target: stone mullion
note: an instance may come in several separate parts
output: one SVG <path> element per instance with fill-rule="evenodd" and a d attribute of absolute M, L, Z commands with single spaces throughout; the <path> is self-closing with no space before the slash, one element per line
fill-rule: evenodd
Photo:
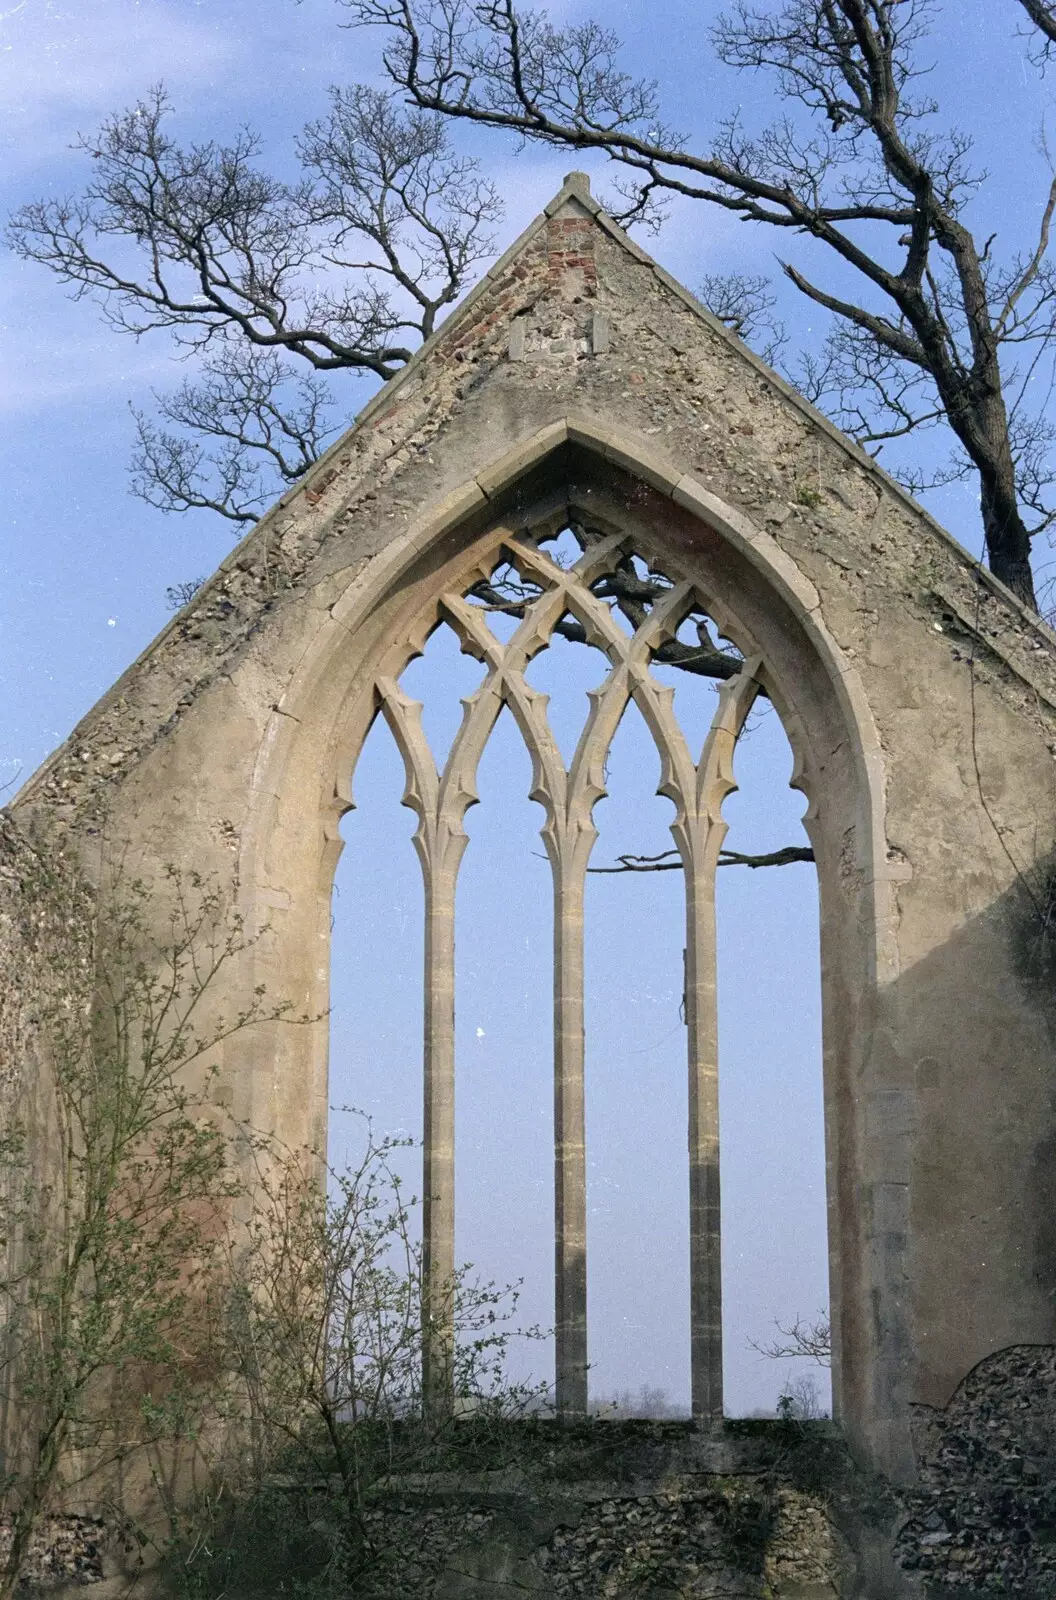
<path fill-rule="evenodd" d="M 453 1403 L 455 1220 L 454 1188 L 455 1104 L 455 956 L 454 920 L 457 867 L 438 867 L 422 858 L 425 893 L 423 1202 L 422 1300 L 423 1320 L 423 1397 L 429 1414 L 449 1413 Z"/>
<path fill-rule="evenodd" d="M 693 1417 L 702 1421 L 719 1421 L 723 1416 L 722 1347 L 721 1218 L 718 1077 L 717 964 L 714 856 L 696 844 L 685 861 L 686 915 L 685 996 L 688 1054 L 688 1122 L 690 1217 L 691 1377 Z"/>
<path fill-rule="evenodd" d="M 519 551 L 522 561 L 550 586 L 528 610 L 513 638 L 504 648 L 489 636 L 479 616 L 458 597 L 445 597 L 445 608 L 464 640 L 492 666 L 491 686 L 510 704 L 533 761 L 532 797 L 544 805 L 548 817 L 542 833 L 552 867 L 554 895 L 554 1064 L 556 1405 L 560 1416 L 583 1415 L 587 1407 L 586 1292 L 586 1210 L 584 1137 L 583 938 L 584 875 L 593 833 L 587 804 L 584 824 L 571 823 L 568 814 L 568 776 L 546 716 L 547 697 L 534 691 L 523 678 L 526 661 L 547 643 L 577 581 L 538 552 L 527 548 Z M 453 751 L 443 785 L 450 792 L 467 793 L 466 773 L 460 786 L 450 784 L 456 758 Z M 473 744 L 473 715 L 464 726 L 455 745 Z"/>
<path fill-rule="evenodd" d="M 425 906 L 423 1040 L 423 1246 L 422 1255 L 423 1401 L 430 1414 L 448 1414 L 453 1406 L 454 1298 L 454 1242 L 455 964 L 454 912 L 458 871 L 467 841 L 461 821 L 470 791 L 470 783 L 441 783 L 421 722 L 421 705 L 407 697 L 392 678 L 379 677 L 375 689 L 406 766 L 405 802 L 419 816 L 414 841 L 422 872 Z M 475 759 L 497 714 L 496 704 L 482 704 L 474 749 L 469 753 L 467 774 L 475 770 Z M 468 745 L 465 726 L 455 744 L 460 753 Z"/>
<path fill-rule="evenodd" d="M 556 1406 L 560 1417 L 573 1417 L 587 1413 L 587 1308 L 584 1044 L 584 864 L 560 862 L 554 868 L 554 1097 L 555 1203 Z"/>
<path fill-rule="evenodd" d="M 591 709 L 568 774 L 565 806 L 550 806 L 550 819 L 544 833 L 554 877 L 555 1244 L 556 1403 L 559 1416 L 570 1418 L 586 1414 L 588 1399 L 587 1278 L 585 1125 L 584 928 L 585 876 L 596 833 L 592 818 L 593 806 L 605 793 L 604 772 L 607 753 L 632 691 L 639 698 L 665 761 L 665 792 L 680 792 L 677 784 L 692 788 L 693 766 L 671 714 L 671 692 L 650 681 L 645 665 L 651 640 L 686 599 L 685 589 L 672 594 L 629 643 L 604 606 L 588 589 L 585 573 L 574 570 L 566 592 L 572 609 L 612 665 L 604 685 L 591 695 Z"/>
<path fill-rule="evenodd" d="M 759 689 L 757 660 L 751 660 L 723 687 L 697 771 L 693 802 L 672 829 L 683 859 L 686 896 L 685 994 L 688 1058 L 690 1230 L 691 1358 L 692 1411 L 695 1419 L 704 1423 L 719 1423 L 723 1417 L 721 1227 L 717 981 L 716 871 L 720 849 L 728 829 L 721 815 L 725 797 L 736 788 L 733 760 L 736 743 Z"/>

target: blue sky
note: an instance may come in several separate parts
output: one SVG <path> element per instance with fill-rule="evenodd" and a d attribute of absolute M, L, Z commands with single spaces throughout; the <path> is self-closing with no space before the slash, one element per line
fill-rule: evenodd
<path fill-rule="evenodd" d="M 134 341 L 109 331 L 90 304 L 71 302 L 41 268 L 0 258 L 0 482 L 0 683 L 0 785 L 26 777 L 167 620 L 166 586 L 208 572 L 230 548 L 231 531 L 208 516 L 165 517 L 129 496 L 130 408 L 186 375 L 162 334 Z M 342 13 L 326 0 L 0 0 L 0 208 L 79 188 L 89 166 L 74 139 L 163 79 L 176 109 L 172 130 L 185 139 L 228 136 L 244 121 L 259 129 L 272 168 L 292 172 L 292 135 L 322 108 L 328 84 L 375 77 L 377 39 L 337 29 Z M 677 873 L 646 880 L 592 880 L 592 1300 L 597 1392 L 652 1383 L 684 1395 L 684 1092 L 677 1007 L 680 952 Z M 725 1205 L 730 1394 L 735 1410 L 772 1402 L 784 1376 L 749 1350 L 777 1315 L 814 1312 L 824 1295 L 815 914 L 811 868 L 784 874 L 727 873 L 722 881 Z M 481 791 L 494 802 L 473 812 L 461 911 L 460 1252 L 503 1279 L 525 1273 L 529 1314 L 548 1321 L 548 894 L 520 752 L 505 732 L 486 761 Z M 357 780 L 360 808 L 348 822 L 335 911 L 336 1098 L 370 1103 L 385 1126 L 416 1126 L 418 886 L 391 752 L 376 734 Z M 933 92 L 977 135 L 979 162 L 992 173 L 971 219 L 1029 245 L 1048 177 L 1035 140 L 1053 121 L 1053 90 L 1026 60 L 1013 0 L 947 0 L 935 25 Z M 628 62 L 662 81 L 667 119 L 700 142 L 722 114 L 738 106 L 750 127 L 774 114 L 765 78 L 736 78 L 707 63 L 701 29 L 720 9 L 712 0 L 595 7 L 626 41 Z M 705 272 L 773 270 L 773 240 L 723 215 L 683 205 L 648 247 L 691 288 Z M 803 800 L 787 791 L 787 747 L 773 722 L 756 733 L 741 758 L 745 788 L 727 804 L 735 846 L 790 843 Z M 620 849 L 664 847 L 665 806 L 649 796 L 652 756 L 631 727 L 613 757 L 613 797 L 600 808 L 599 861 Z M 507 202 L 498 250 L 544 205 L 574 160 L 478 136 L 475 147 Z M 967 484 L 935 496 L 931 507 L 972 550 L 978 547 L 976 492 Z M 529 962 L 524 990 L 495 989 L 490 931 L 499 921 L 501 960 Z M 386 1004 L 365 1002 L 370 950 L 392 939 Z M 783 310 L 814 339 L 821 326 L 789 289 Z M 442 660 L 432 681 L 451 701 L 464 665 Z M 349 418 L 374 386 L 350 379 L 339 398 Z M 592 672 L 569 662 L 564 691 L 581 696 Z M 526 912 L 513 929 L 501 915 L 513 887 Z M 395 839 L 403 853 L 396 877 L 382 866 Z M 558 18 L 590 14 L 580 5 L 558 4 Z M 644 926 L 656 937 L 630 942 L 625 929 Z"/>

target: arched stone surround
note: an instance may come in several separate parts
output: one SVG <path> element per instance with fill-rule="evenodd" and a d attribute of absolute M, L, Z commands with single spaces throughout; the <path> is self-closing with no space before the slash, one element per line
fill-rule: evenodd
<path fill-rule="evenodd" d="M 759 675 L 779 712 L 797 757 L 794 784 L 808 795 L 807 827 L 818 861 L 822 914 L 823 1023 L 835 1402 L 845 1429 L 873 1440 L 891 1430 L 886 1450 L 897 1454 L 898 1413 L 905 1415 L 906 1348 L 905 1307 L 889 1288 L 903 1279 L 904 1230 L 892 1229 L 883 1150 L 865 1148 L 858 1122 L 862 1083 L 883 1094 L 883 1056 L 874 1047 L 884 987 L 897 970 L 890 891 L 906 870 L 888 862 L 883 829 L 884 781 L 880 745 L 858 676 L 827 631 L 818 594 L 772 539 L 686 474 L 663 474 L 644 441 L 605 434 L 574 418 L 548 426 L 470 482 L 369 564 L 315 634 L 261 744 L 253 791 L 260 797 L 242 834 L 238 873 L 252 914 L 273 924 L 260 955 L 269 988 L 312 950 L 311 973 L 302 975 L 310 1011 L 326 1009 L 331 880 L 340 850 L 339 820 L 352 803 L 351 781 L 358 752 L 377 711 L 372 685 L 383 662 L 391 675 L 418 651 L 436 622 L 436 600 L 486 559 L 507 534 L 580 514 L 623 534 L 673 576 L 693 582 L 730 638 L 762 663 Z M 252 1115 L 264 1121 L 274 1093 L 288 1134 L 293 1106 L 307 1106 L 302 1085 L 311 1081 L 314 1124 L 303 1135 L 318 1138 L 325 1123 L 326 1040 L 321 1027 L 312 1036 L 285 1034 L 276 1070 L 289 1087 L 256 1081 Z M 297 898 L 297 884 L 314 883 L 314 911 L 277 918 L 277 904 Z"/>

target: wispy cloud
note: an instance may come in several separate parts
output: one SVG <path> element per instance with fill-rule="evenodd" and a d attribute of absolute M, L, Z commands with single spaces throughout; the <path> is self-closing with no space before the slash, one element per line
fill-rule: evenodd
<path fill-rule="evenodd" d="M 0 381 L 0 414 L 24 418 L 75 397 L 110 396 L 119 403 L 128 398 L 148 398 L 149 387 L 166 387 L 180 371 L 173 362 L 170 342 L 162 336 L 138 340 L 113 333 L 88 302 L 74 303 L 44 270 L 32 264 L 9 262 L 0 278 L 0 338 L 5 352 Z"/>
<path fill-rule="evenodd" d="M 9 180 L 14 170 L 39 167 L 70 144 L 76 131 L 144 90 L 154 79 L 163 76 L 176 87 L 212 79 L 237 48 L 234 33 L 211 22 L 204 11 L 168 0 L 39 0 L 24 0 L 14 5 L 0 1 L 0 126 L 7 153 L 5 157 Z"/>
<path fill-rule="evenodd" d="M 174 97 L 176 137 L 210 137 L 248 115 L 270 135 L 266 163 L 289 151 L 292 128 L 322 109 L 326 84 L 335 78 L 370 77 L 376 68 L 377 36 L 337 29 L 333 0 L 302 0 L 293 30 L 286 9 L 259 8 L 256 0 L 0 0 L 0 134 L 16 160 L 7 167 L 1 210 L 47 192 L 78 191 L 92 172 L 86 157 L 69 151 L 77 134 L 163 78 Z M 161 335 L 136 342 L 109 330 L 90 301 L 73 304 L 43 269 L 8 259 L 0 276 L 0 315 L 7 358 L 0 412 L 40 412 L 86 395 L 148 401 L 150 387 L 168 388 L 193 370 L 195 363 L 176 363 L 171 342 Z M 595 193 L 611 190 L 611 163 L 457 130 L 454 137 L 477 152 L 506 203 L 506 219 L 495 248 L 502 250 L 556 192 L 568 168 L 582 163 L 593 168 Z M 691 284 L 728 249 L 737 225 L 698 206 L 677 207 L 660 241 L 643 241 Z"/>

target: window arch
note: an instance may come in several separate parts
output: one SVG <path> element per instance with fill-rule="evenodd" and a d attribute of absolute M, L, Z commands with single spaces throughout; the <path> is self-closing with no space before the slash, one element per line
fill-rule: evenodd
<path fill-rule="evenodd" d="M 756 697 L 767 692 L 761 658 L 718 646 L 707 601 L 693 582 L 672 575 L 626 533 L 573 517 L 565 531 L 560 517 L 533 529 L 499 531 L 490 549 L 436 599 L 405 641 L 387 652 L 372 683 L 373 708 L 389 723 L 407 770 L 404 801 L 418 817 L 415 840 L 425 891 L 423 1272 L 426 1313 L 433 1331 L 427 1346 L 426 1391 L 441 1405 L 449 1379 L 450 1289 L 454 1277 L 455 901 L 458 874 L 467 841 L 464 816 L 476 799 L 476 770 L 504 705 L 511 709 L 533 762 L 532 796 L 544 809 L 543 839 L 552 872 L 554 900 L 554 1086 L 556 1401 L 559 1414 L 587 1411 L 586 1162 L 584 1115 L 584 880 L 596 837 L 593 808 L 605 793 L 605 761 L 619 723 L 632 701 L 642 714 L 661 759 L 660 790 L 675 806 L 671 830 L 685 871 L 685 1008 L 688 1039 L 691 1371 L 693 1415 L 710 1421 L 723 1416 L 715 916 L 715 871 L 726 828 L 720 808 L 734 784 L 732 760 L 735 744 Z M 438 764 L 424 732 L 420 706 L 402 691 L 398 677 L 434 627 L 448 627 L 485 670 L 445 761 Z M 567 763 L 547 719 L 547 697 L 530 687 L 525 671 L 558 630 L 598 649 L 608 666 Z M 674 659 L 691 670 L 706 661 L 709 676 L 726 675 L 702 751 L 692 753 L 673 708 L 674 692 L 650 672 L 652 661 Z M 574 536 L 573 559 L 565 565 L 546 548 L 559 531 Z M 517 624 L 506 639 L 489 624 L 495 613 Z M 688 622 L 696 627 L 696 645 L 678 641 Z"/>
<path fill-rule="evenodd" d="M 904 1230 L 884 1225 L 899 1197 L 883 1188 L 890 1161 L 864 1124 L 863 1072 L 871 1094 L 882 1093 L 895 1064 L 874 1048 L 876 1007 L 884 984 L 897 974 L 893 894 L 899 865 L 888 862 L 883 829 L 883 757 L 861 683 L 829 633 L 817 594 L 778 544 L 688 475 L 658 464 L 647 445 L 570 420 L 547 425 L 419 517 L 342 582 L 275 709 L 255 782 L 268 805 L 256 807 L 241 844 L 242 883 L 292 884 L 315 864 L 319 892 L 312 910 L 291 906 L 288 925 L 308 933 L 313 956 L 305 994 L 320 1012 L 326 1008 L 331 883 L 340 843 L 338 822 L 353 801 L 349 777 L 366 730 L 379 711 L 378 678 L 394 679 L 440 621 L 439 596 L 465 598 L 474 570 L 487 581 L 504 546 L 521 539 L 542 547 L 547 531 L 583 519 L 685 585 L 746 659 L 760 658 L 756 676 L 770 694 L 797 758 L 794 782 L 810 800 L 804 821 L 817 858 L 822 912 L 823 1009 L 834 1409 L 850 1436 L 901 1471 L 909 1449 L 905 1423 L 905 1305 L 889 1288 L 903 1279 Z M 313 1126 L 322 1130 L 326 1100 L 326 1036 L 318 1032 L 310 1043 L 284 1043 L 268 1080 L 276 1088 L 310 1074 Z M 290 959 L 289 939 L 279 931 L 258 958 L 265 978 L 272 959 Z M 698 1415 L 717 1414 L 717 1390 L 711 1403 L 698 1401 Z M 268 889 L 259 903 L 273 908 L 280 890 Z"/>

